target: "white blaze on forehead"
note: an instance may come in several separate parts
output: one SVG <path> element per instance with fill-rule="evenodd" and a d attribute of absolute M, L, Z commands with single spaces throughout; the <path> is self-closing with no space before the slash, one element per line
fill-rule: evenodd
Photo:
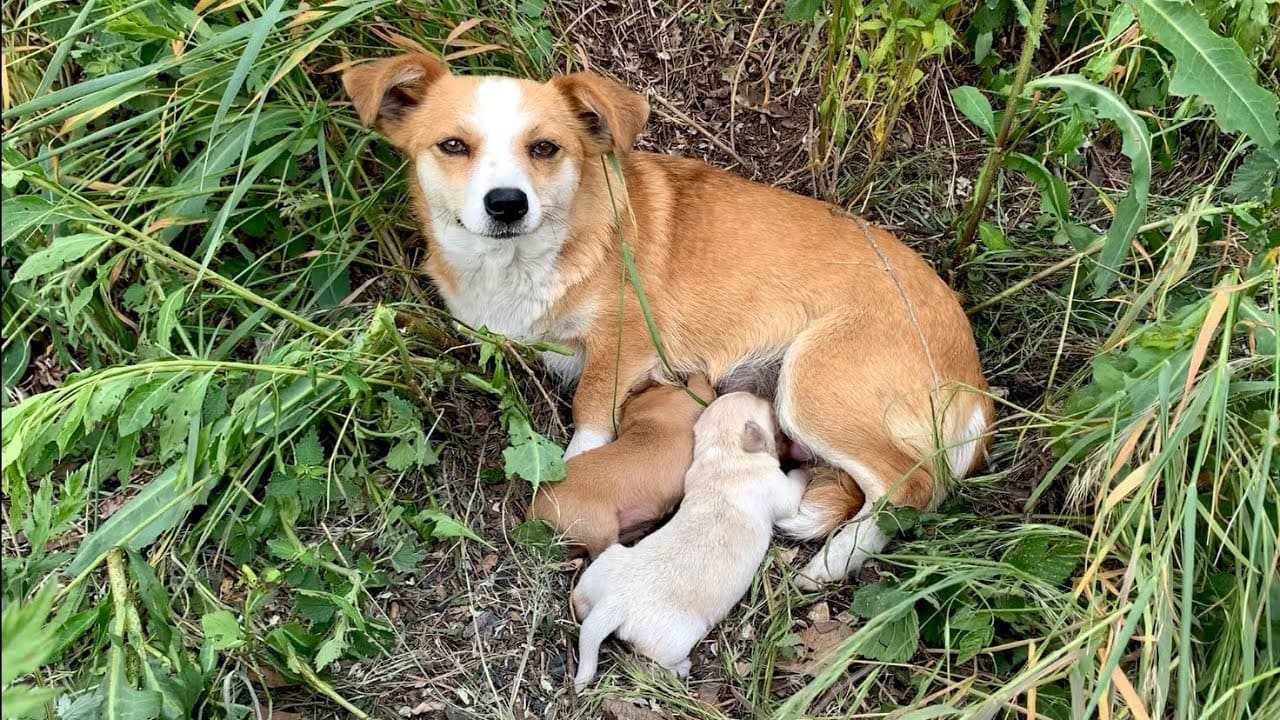
<path fill-rule="evenodd" d="M 506 78 L 490 78 L 479 82 L 474 91 L 471 108 L 464 121 L 476 136 L 477 148 L 459 216 L 465 226 L 478 233 L 489 223 L 484 206 L 484 196 L 495 188 L 514 188 L 524 192 L 528 200 L 528 210 L 523 222 L 525 228 L 535 228 L 541 221 L 541 205 L 528 174 L 522 137 L 532 120 L 524 108 L 523 87 L 518 81 Z"/>
<path fill-rule="evenodd" d="M 523 94 L 521 84 L 514 79 L 492 78 L 480 82 L 475 89 L 472 108 L 466 121 L 479 137 L 480 145 L 476 169 L 477 175 L 488 175 L 493 182 L 490 187 L 519 187 L 529 192 L 528 179 L 522 163 L 521 140 L 530 120 L 523 106 Z M 509 179 L 511 184 L 502 184 Z"/>

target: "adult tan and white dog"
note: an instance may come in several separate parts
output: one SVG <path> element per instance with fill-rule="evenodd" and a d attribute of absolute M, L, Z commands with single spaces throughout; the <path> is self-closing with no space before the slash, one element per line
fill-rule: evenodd
<path fill-rule="evenodd" d="M 965 474 L 980 463 L 993 413 L 969 324 L 954 294 L 924 260 L 894 237 L 828 204 L 744 180 L 695 160 L 634 151 L 633 142 L 648 120 L 647 100 L 610 79 L 589 72 L 558 76 L 545 83 L 491 76 L 455 76 L 434 56 L 411 54 L 361 64 L 344 71 L 343 82 L 362 121 L 377 128 L 412 163 L 411 184 L 429 248 L 426 269 L 457 319 L 520 339 L 550 339 L 576 348 L 574 357 L 548 356 L 546 362 L 565 377 L 578 379 L 573 405 L 575 432 L 566 453 L 570 457 L 612 440 L 617 406 L 630 388 L 650 377 L 660 363 L 635 292 L 623 278 L 622 239 L 629 243 L 667 355 L 678 373 L 703 373 L 726 392 L 742 377 L 776 376 L 775 407 L 785 433 L 852 477 L 865 493 L 865 505 L 842 478 L 812 483 L 799 514 L 785 529 L 796 537 L 822 537 L 856 514 L 802 572 L 815 583 L 843 577 L 886 543 L 869 511 L 880 498 L 921 509 L 941 500 L 949 477 Z M 605 159 L 615 153 L 622 176 Z"/>

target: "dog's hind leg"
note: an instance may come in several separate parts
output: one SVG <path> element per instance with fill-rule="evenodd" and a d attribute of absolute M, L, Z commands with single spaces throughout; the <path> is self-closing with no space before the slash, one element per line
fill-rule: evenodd
<path fill-rule="evenodd" d="M 776 404 L 782 430 L 848 475 L 830 474 L 810 485 L 797 516 L 779 524 L 786 533 L 801 538 L 822 537 L 851 517 L 801 573 L 810 585 L 842 579 L 888 542 L 872 516 L 874 505 L 884 497 L 894 505 L 924 508 L 932 506 L 944 496 L 949 475 L 967 472 L 973 458 L 955 458 L 965 463 L 964 467 L 950 468 L 954 453 L 942 452 L 959 433 L 971 432 L 975 449 L 989 417 L 984 395 L 951 391 L 963 373 L 920 353 L 903 352 L 901 342 L 876 343 L 876 338 L 895 338 L 904 331 L 889 313 L 870 312 L 828 317 L 805 330 L 787 351 L 779 380 Z M 979 374 L 973 382 L 986 389 Z M 975 412 L 981 422 L 971 421 Z"/>

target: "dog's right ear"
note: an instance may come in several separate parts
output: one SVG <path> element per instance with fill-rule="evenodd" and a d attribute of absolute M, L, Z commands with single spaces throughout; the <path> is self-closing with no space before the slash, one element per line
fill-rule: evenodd
<path fill-rule="evenodd" d="M 354 66 L 343 72 L 342 82 L 363 124 L 376 128 L 385 135 L 391 136 L 395 126 L 404 115 L 421 103 L 429 87 L 440 78 L 448 74 L 448 69 L 440 58 L 421 53 L 413 53 L 369 62 Z"/>
<path fill-rule="evenodd" d="M 742 446 L 744 451 L 748 453 L 766 453 L 777 456 L 777 447 L 771 434 L 754 421 L 748 420 L 745 425 L 742 436 Z"/>

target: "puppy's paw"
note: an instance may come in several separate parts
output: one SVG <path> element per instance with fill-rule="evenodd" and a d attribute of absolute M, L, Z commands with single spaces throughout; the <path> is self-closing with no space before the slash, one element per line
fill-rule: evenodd
<path fill-rule="evenodd" d="M 687 657 L 685 659 L 669 667 L 668 669 L 681 679 L 686 679 L 691 671 L 691 659 Z"/>

